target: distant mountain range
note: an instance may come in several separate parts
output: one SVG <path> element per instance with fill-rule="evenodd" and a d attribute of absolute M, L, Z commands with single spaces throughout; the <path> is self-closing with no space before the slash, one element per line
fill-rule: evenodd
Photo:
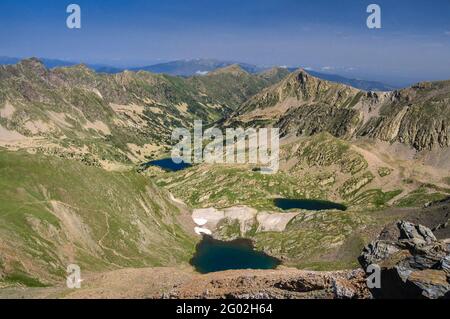
<path fill-rule="evenodd" d="M 132 68 L 131 70 L 135 71 L 142 70 L 148 71 L 154 73 L 162 73 L 177 76 L 182 76 L 187 77 L 197 75 L 203 75 L 209 72 L 235 64 L 239 65 L 241 68 L 250 73 L 259 73 L 265 69 L 254 65 L 232 61 L 224 61 L 212 59 L 194 59 L 192 60 L 182 60 L 174 61 L 147 66 Z"/>
<path fill-rule="evenodd" d="M 245 63 L 229 61 L 223 61 L 211 59 L 197 59 L 193 60 L 183 60 L 175 61 L 148 66 L 133 68 L 134 71 L 143 70 L 155 73 L 162 73 L 179 76 L 186 76 L 203 75 L 214 70 L 235 64 L 240 66 L 241 68 L 250 73 L 260 73 L 269 69 L 269 68 Z M 315 71 L 309 70 L 308 73 L 321 79 L 349 85 L 366 91 L 390 91 L 400 88 L 395 86 L 375 81 L 347 78 L 336 74 L 320 73 Z M 291 72 L 296 70 L 300 67 L 293 67 L 291 68 L 286 68 Z"/>
<path fill-rule="evenodd" d="M 80 64 L 79 62 L 76 62 L 56 59 L 40 58 L 40 61 L 48 68 L 63 67 L 72 66 Z M 117 73 L 121 72 L 125 70 L 124 68 L 119 68 L 107 65 L 99 64 L 87 64 L 85 65 L 97 72 L 104 73 Z M 22 59 L 21 58 L 0 56 L 0 65 L 4 65 L 15 64 L 19 63 Z"/>
<path fill-rule="evenodd" d="M 257 66 L 252 64 L 230 61 L 226 61 L 211 59 L 193 59 L 191 60 L 180 60 L 144 66 L 128 68 L 128 70 L 135 71 L 147 71 L 152 73 L 186 77 L 205 75 L 210 72 L 232 65 L 238 65 L 244 70 L 252 74 L 260 73 L 268 70 L 271 68 Z M 375 81 L 347 78 L 340 75 L 324 73 L 308 70 L 310 74 L 321 79 L 344 84 L 366 91 L 391 91 L 399 88 L 399 87 L 380 82 Z M 101 64 L 85 64 L 90 68 L 100 73 L 107 73 L 112 74 L 121 72 L 127 69 Z M 75 62 L 53 59 L 42 58 L 40 59 L 47 68 L 78 65 L 80 63 Z M 0 64 L 15 64 L 20 62 L 21 58 L 9 57 L 0 57 Z M 286 68 L 291 72 L 299 68 L 298 67 Z"/>

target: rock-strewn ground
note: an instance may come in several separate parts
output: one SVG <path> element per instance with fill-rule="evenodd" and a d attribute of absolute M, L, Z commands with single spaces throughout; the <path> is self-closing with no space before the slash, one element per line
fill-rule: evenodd
<path fill-rule="evenodd" d="M 387 226 L 378 239 L 365 247 L 359 259 L 363 267 L 371 273 L 369 266 L 377 265 L 381 271 L 379 287 L 373 289 L 373 296 L 380 298 L 450 298 L 450 240 L 437 240 L 431 229 L 419 224 L 415 224 L 405 221 L 399 221 L 393 225 Z"/>
<path fill-rule="evenodd" d="M 15 288 L 0 290 L 0 298 L 162 298 L 250 298 L 254 299 L 265 298 L 366 298 L 371 296 L 365 285 L 364 271 L 360 270 L 332 272 L 317 272 L 286 268 L 274 270 L 236 270 L 213 273 L 203 275 L 196 273 L 190 268 L 165 268 L 124 269 L 88 276 L 84 279 L 81 290 L 69 290 L 62 287 L 58 288 L 45 288 L 25 289 Z"/>

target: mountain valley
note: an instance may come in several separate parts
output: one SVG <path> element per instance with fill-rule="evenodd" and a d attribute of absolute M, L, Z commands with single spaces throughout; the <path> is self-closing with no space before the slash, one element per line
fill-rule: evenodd
<path fill-rule="evenodd" d="M 86 276 L 88 289 L 79 292 L 83 297 L 100 295 L 110 288 L 112 297 L 134 297 L 126 292 L 127 280 L 139 286 L 138 297 L 202 297 L 208 287 L 215 285 L 217 296 L 246 294 L 239 287 L 231 289 L 239 278 L 258 277 L 255 285 L 244 284 L 256 295 L 262 277 L 268 273 L 275 288 L 284 287 L 298 277 L 319 290 L 318 296 L 336 297 L 336 282 L 351 286 L 355 297 L 367 297 L 367 289 L 360 286 L 363 281 L 358 258 L 364 247 L 377 238 L 386 226 L 400 220 L 423 224 L 435 232 L 440 241 L 448 238 L 450 183 L 450 81 L 424 82 L 403 89 L 385 92 L 364 91 L 347 85 L 320 79 L 301 69 L 291 72 L 280 67 L 253 74 L 234 64 L 199 75 L 183 77 L 139 71 L 126 71 L 114 74 L 98 73 L 83 65 L 47 69 L 39 59 L 31 58 L 12 65 L 0 66 L 0 286 L 5 293 L 52 297 L 77 297 L 77 293 L 64 289 L 67 264 L 78 264 Z M 258 165 L 195 164 L 182 170 L 170 172 L 151 166 L 143 168 L 142 163 L 170 156 L 172 131 L 178 127 L 191 129 L 195 120 L 202 120 L 207 127 L 280 127 L 280 170 L 273 174 L 260 174 Z M 202 275 L 195 273 L 190 263 L 201 237 L 195 230 L 195 216 L 203 217 L 214 238 L 227 241 L 242 238 L 251 239 L 256 249 L 280 260 L 282 264 L 275 270 L 238 270 Z M 346 210 L 280 209 L 273 201 L 278 198 L 324 200 L 345 205 Z M 271 296 L 290 296 L 272 287 L 263 290 Z M 314 297 L 313 288 L 305 294 L 290 295 L 296 297 Z M 179 274 L 179 279 L 166 279 L 171 272 Z M 149 286 L 139 283 L 145 277 Z"/>

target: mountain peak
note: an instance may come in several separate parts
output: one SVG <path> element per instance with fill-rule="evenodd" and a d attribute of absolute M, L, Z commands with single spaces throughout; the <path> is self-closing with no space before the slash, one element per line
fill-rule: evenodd
<path fill-rule="evenodd" d="M 299 68 L 292 72 L 292 74 L 307 76 L 308 76 L 315 77 L 310 74 L 304 69 L 300 67 L 301 68 Z"/>
<path fill-rule="evenodd" d="M 259 77 L 271 82 L 271 83 L 275 84 L 281 81 L 285 78 L 290 74 L 290 72 L 287 68 L 279 67 L 273 67 L 269 69 L 267 69 L 259 73 L 258 74 Z"/>
<path fill-rule="evenodd" d="M 277 74 L 281 72 L 282 73 L 289 73 L 289 71 L 287 68 L 283 67 L 279 67 L 275 66 L 268 69 L 266 69 L 259 73 L 260 75 L 267 76 L 272 76 Z"/>
<path fill-rule="evenodd" d="M 242 68 L 239 64 L 232 64 L 230 65 L 222 68 L 216 69 L 216 70 L 209 73 L 209 75 L 228 74 L 234 75 L 235 76 L 244 75 L 248 75 L 249 73 Z"/>
<path fill-rule="evenodd" d="M 329 88 L 333 87 L 337 89 L 350 89 L 354 91 L 358 91 L 359 89 L 354 88 L 346 84 L 342 83 L 335 82 L 320 78 L 307 72 L 304 68 L 299 68 L 290 74 L 285 80 L 289 82 L 295 81 L 303 86 L 311 86 L 315 87 L 320 84 Z"/>
<path fill-rule="evenodd" d="M 44 64 L 40 59 L 33 57 L 21 60 L 14 65 L 10 65 L 9 67 L 29 76 L 44 76 L 48 71 L 48 70 Z"/>
<path fill-rule="evenodd" d="M 72 66 L 67 66 L 61 67 L 70 70 L 76 70 L 84 72 L 96 72 L 90 68 L 90 67 L 83 63 L 79 63 L 81 64 L 70 65 Z"/>
<path fill-rule="evenodd" d="M 286 85 L 282 83 L 285 83 L 297 83 L 301 85 L 306 85 L 309 83 L 328 82 L 328 81 L 320 79 L 316 77 L 311 75 L 306 71 L 302 68 L 298 68 L 298 69 L 289 74 L 281 84 L 282 85 Z"/>
<path fill-rule="evenodd" d="M 17 64 L 20 66 L 21 66 L 34 70 L 46 70 L 46 68 L 43 62 L 39 59 L 35 57 L 30 57 L 32 58 L 27 58 L 22 60 Z"/>

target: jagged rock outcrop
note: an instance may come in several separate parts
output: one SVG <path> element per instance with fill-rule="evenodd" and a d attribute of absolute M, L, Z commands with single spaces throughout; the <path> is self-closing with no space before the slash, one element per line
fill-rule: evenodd
<path fill-rule="evenodd" d="M 246 123 L 250 125 L 260 122 L 265 124 L 269 123 L 279 127 L 283 135 L 298 135 L 308 136 L 321 132 L 327 132 L 335 136 L 344 138 L 367 137 L 393 143 L 397 142 L 405 144 L 419 151 L 446 147 L 450 146 L 450 81 L 426 82 L 417 84 L 409 88 L 388 92 L 365 92 L 352 87 L 319 79 L 310 75 L 303 70 L 298 70 L 288 76 L 282 81 L 264 90 L 242 105 L 233 115 L 229 123 Z"/>
<path fill-rule="evenodd" d="M 162 298 L 206 298 L 265 299 L 269 298 L 282 299 L 314 299 L 318 298 L 337 299 L 370 298 L 370 293 L 365 284 L 365 278 L 363 270 L 324 272 L 319 272 L 290 269 L 282 269 L 278 270 L 234 270 L 197 276 L 164 294 Z"/>
<path fill-rule="evenodd" d="M 425 82 L 417 84 L 411 87 L 390 93 L 388 99 L 380 108 L 378 116 L 372 118 L 357 132 L 358 136 L 367 136 L 391 142 L 395 141 L 409 145 L 418 150 L 432 149 L 438 147 L 448 147 L 450 143 L 450 81 L 440 81 L 438 82 Z"/>
<path fill-rule="evenodd" d="M 378 239 L 365 247 L 359 258 L 362 267 L 367 270 L 370 265 L 378 265 L 381 269 L 381 287 L 372 289 L 375 298 L 450 298 L 450 274 L 449 270 L 450 250 L 450 242 L 437 240 L 432 231 L 427 227 L 400 220 L 397 224 L 387 226 Z"/>
<path fill-rule="evenodd" d="M 370 298 L 370 293 L 365 284 L 365 275 L 362 269 L 354 270 L 327 272 L 306 271 L 290 268 L 285 268 L 273 270 L 233 270 L 204 274 L 199 274 L 182 267 L 158 267 L 156 268 L 131 268 L 119 269 L 97 274 L 85 275 L 80 289 L 68 289 L 64 286 L 35 289 L 12 288 L 0 290 L 0 298 L 53 298 L 57 296 L 73 299 L 114 299 L 121 298 L 144 299 L 174 299 L 178 298 L 195 299 L 265 299 L 269 298 L 286 299 L 316 299 L 320 298 L 333 299 L 345 299 Z"/>

